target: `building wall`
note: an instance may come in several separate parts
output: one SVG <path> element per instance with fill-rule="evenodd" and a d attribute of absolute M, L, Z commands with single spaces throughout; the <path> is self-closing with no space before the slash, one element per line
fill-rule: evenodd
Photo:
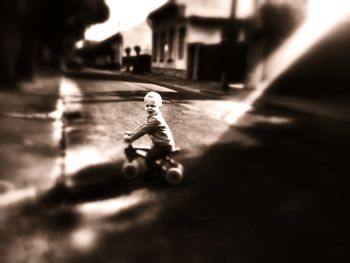
<path fill-rule="evenodd" d="M 230 18 L 234 13 L 234 9 L 237 0 L 177 0 L 176 3 L 185 6 L 184 11 L 185 20 L 178 17 L 167 17 L 161 21 L 153 24 L 152 33 L 153 31 L 152 44 L 152 68 L 159 72 L 162 68 L 165 73 L 174 75 L 170 72 L 185 71 L 190 78 L 197 79 L 198 66 L 200 53 L 199 50 L 199 45 L 213 45 L 218 44 L 222 41 L 223 25 L 213 26 L 208 19 L 208 23 L 198 23 L 192 24 L 190 21 L 185 19 L 189 16 L 193 16 L 207 18 Z M 180 14 L 182 9 L 180 7 Z"/>
<path fill-rule="evenodd" d="M 152 67 L 158 71 L 163 70 L 166 74 L 171 74 L 177 70 L 186 72 L 186 76 L 195 79 L 208 69 L 201 70 L 198 64 L 203 50 L 203 45 L 215 45 L 222 42 L 222 28 L 214 28 L 203 23 L 200 27 L 197 22 L 196 26 L 175 17 L 167 17 L 165 20 L 153 25 L 153 32 L 158 36 L 153 38 L 153 60 Z M 263 31 L 263 39 L 257 39 L 256 29 L 261 31 L 262 19 L 260 15 L 261 7 L 265 4 L 280 6 L 281 5 L 288 5 L 295 11 L 294 15 L 303 17 L 307 0 L 203 0 L 175 0 L 176 4 L 184 5 L 185 9 L 180 9 L 180 13 L 186 17 L 190 16 L 241 19 L 241 21 L 249 21 L 254 23 L 249 23 L 250 27 L 240 30 L 238 42 L 244 46 L 244 55 L 245 59 L 244 64 L 247 65 L 247 70 L 254 68 L 266 55 L 266 48 L 269 38 Z M 180 30 L 184 27 L 186 28 L 184 36 L 181 38 Z M 247 74 L 247 79 L 252 78 L 252 74 Z M 277 26 L 283 28 L 283 24 Z M 269 27 L 268 31 L 274 29 Z M 183 56 L 179 56 L 181 52 Z"/>
<path fill-rule="evenodd" d="M 182 70 L 186 69 L 186 45 L 188 34 L 187 24 L 183 23 L 177 24 L 168 22 L 158 26 L 153 29 L 152 47 L 153 51 L 152 52 L 153 58 L 152 67 L 163 68 L 177 69 Z"/>
<path fill-rule="evenodd" d="M 222 39 L 222 29 L 218 27 L 214 28 L 212 28 L 197 26 L 189 25 L 187 42 L 190 43 L 195 43 L 197 42 L 205 44 L 215 44 L 219 43 Z"/>
<path fill-rule="evenodd" d="M 183 78 L 183 79 L 187 78 L 187 72 L 184 70 L 173 69 L 167 68 L 163 68 L 153 67 L 152 70 L 153 73 L 165 75 L 178 77 L 179 78 Z"/>
<path fill-rule="evenodd" d="M 159 27 L 153 29 L 153 34 L 157 34 L 153 39 L 154 42 L 153 47 L 153 58 L 152 67 L 182 70 L 187 70 L 188 62 L 188 45 L 192 43 L 211 44 L 217 44 L 221 42 L 222 29 L 218 27 L 214 28 L 210 28 L 201 26 L 195 26 L 188 23 L 181 23 L 176 25 L 164 23 Z M 162 53 L 163 48 L 163 55 Z"/>
<path fill-rule="evenodd" d="M 205 27 L 194 26 L 186 22 L 179 22 L 178 17 L 169 17 L 159 23 L 153 25 L 152 32 L 152 55 L 153 59 L 152 63 L 152 67 L 159 68 L 165 68 L 181 70 L 187 70 L 187 61 L 188 43 L 194 43 L 215 44 L 221 42 L 221 29 Z M 177 4 L 186 6 L 185 7 L 184 17 L 192 16 L 223 18 L 227 18 L 230 16 L 232 7 L 236 0 L 175 0 Z"/>

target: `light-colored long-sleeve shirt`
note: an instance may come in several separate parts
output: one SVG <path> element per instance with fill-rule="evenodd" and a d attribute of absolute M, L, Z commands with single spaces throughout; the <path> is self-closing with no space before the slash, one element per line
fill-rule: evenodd
<path fill-rule="evenodd" d="M 155 115 L 147 117 L 144 123 L 141 124 L 141 125 L 131 132 L 130 136 L 130 140 L 133 141 L 137 139 L 146 134 L 148 134 L 150 137 L 154 145 L 170 145 L 173 149 L 175 146 L 174 140 L 170 129 L 163 117 L 161 113 L 160 112 Z"/>

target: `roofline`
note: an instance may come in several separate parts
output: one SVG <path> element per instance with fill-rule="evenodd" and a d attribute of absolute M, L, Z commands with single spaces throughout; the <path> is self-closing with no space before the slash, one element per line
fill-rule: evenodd
<path fill-rule="evenodd" d="M 176 8 L 180 10 L 180 12 L 184 12 L 181 10 L 185 8 L 185 5 L 181 4 L 179 4 L 173 1 L 170 1 L 166 3 L 153 11 L 147 16 L 147 20 L 151 20 L 151 21 L 158 15 L 164 12 L 168 9 L 172 8 Z"/>
<path fill-rule="evenodd" d="M 190 16 L 185 18 L 185 20 L 190 22 L 193 23 L 200 23 L 219 24 L 223 24 L 225 25 L 229 23 L 232 24 L 244 26 L 243 25 L 249 24 L 250 20 L 248 19 L 235 19 L 228 17 L 213 17 L 201 16 L 197 16 L 193 15 L 195 16 Z"/>
<path fill-rule="evenodd" d="M 178 6 L 178 4 L 177 4 L 172 1 L 169 1 L 167 2 L 161 6 L 149 13 L 149 16 L 148 14 L 147 19 L 152 19 L 152 15 L 153 16 L 158 13 L 159 13 L 164 10 L 165 10 L 169 7 L 174 6 Z"/>

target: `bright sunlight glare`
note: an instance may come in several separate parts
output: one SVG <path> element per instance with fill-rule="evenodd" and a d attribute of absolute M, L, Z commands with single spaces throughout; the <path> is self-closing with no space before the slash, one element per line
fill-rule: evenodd
<path fill-rule="evenodd" d="M 79 40 L 81 41 L 76 42 L 76 45 L 75 43 L 76 48 L 80 49 L 81 48 L 83 47 L 83 40 Z"/>
<path fill-rule="evenodd" d="M 75 148 L 70 147 L 72 148 L 67 152 L 65 157 L 66 173 L 69 174 L 73 174 L 75 173 L 84 167 L 91 165 L 97 164 L 101 162 L 105 161 L 105 157 L 100 155 L 97 150 L 93 147 L 87 146 L 83 147 Z"/>
<path fill-rule="evenodd" d="M 261 82 L 256 89 L 245 101 L 248 105 L 254 103 L 264 92 L 274 80 L 284 72 L 304 54 L 344 18 L 350 14 L 350 1 L 346 0 L 331 1 L 309 0 L 308 16 L 307 19 L 293 35 L 285 41 L 283 45 L 278 49 L 265 61 L 263 66 L 267 75 L 266 79 Z M 256 66 L 261 68 L 261 65 Z"/>
<path fill-rule="evenodd" d="M 65 96 L 77 96 L 81 95 L 81 93 L 77 84 L 72 80 L 70 80 L 66 78 L 62 78 L 61 82 L 60 83 L 60 88 L 59 93 L 60 91 L 60 96 L 64 97 Z"/>
<path fill-rule="evenodd" d="M 36 194 L 36 192 L 34 188 L 28 188 L 24 189 L 12 190 L 4 194 L 0 195 L 0 207 L 4 207 L 8 206 L 12 204 L 15 204 L 21 201 L 35 198 Z"/>
<path fill-rule="evenodd" d="M 88 229 L 80 229 L 72 233 L 71 238 L 71 242 L 74 247 L 79 249 L 82 250 L 87 250 L 91 248 L 95 245 L 96 241 L 96 235 L 92 230 Z"/>
<path fill-rule="evenodd" d="M 126 196 L 100 201 L 89 203 L 83 204 L 78 206 L 77 210 L 86 216 L 95 218 L 108 216 L 115 214 L 120 211 L 129 208 L 138 204 L 148 201 L 146 196 L 150 196 L 146 190 L 138 190 L 140 191 L 135 191 L 132 195 Z"/>

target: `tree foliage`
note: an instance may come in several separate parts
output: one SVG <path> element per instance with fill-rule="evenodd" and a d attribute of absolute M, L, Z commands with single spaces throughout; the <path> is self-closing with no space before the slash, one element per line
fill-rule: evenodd
<path fill-rule="evenodd" d="M 131 48 L 130 47 L 126 47 L 125 50 L 125 54 L 126 52 L 127 56 L 130 56 L 131 50 Z"/>
<path fill-rule="evenodd" d="M 134 45 L 134 50 L 137 56 L 139 56 L 141 51 L 141 47 L 137 45 L 135 47 Z"/>
<path fill-rule="evenodd" d="M 75 43 L 83 38 L 85 31 L 90 25 L 103 22 L 109 17 L 109 11 L 108 7 L 103 0 L 2 0 L 0 6 L 0 83 L 4 82 L 12 83 L 21 78 L 31 78 L 35 72 L 37 61 L 45 51 L 45 54 L 49 54 L 50 59 L 58 61 L 66 54 L 73 50 Z"/>
<path fill-rule="evenodd" d="M 29 9 L 27 18 L 30 22 L 32 32 L 37 35 L 38 39 L 45 45 L 55 52 L 58 53 L 64 53 L 71 49 L 75 42 L 83 38 L 85 31 L 90 25 L 103 22 L 109 17 L 109 9 L 103 0 L 31 0 L 27 0 L 32 4 L 27 6 Z"/>

